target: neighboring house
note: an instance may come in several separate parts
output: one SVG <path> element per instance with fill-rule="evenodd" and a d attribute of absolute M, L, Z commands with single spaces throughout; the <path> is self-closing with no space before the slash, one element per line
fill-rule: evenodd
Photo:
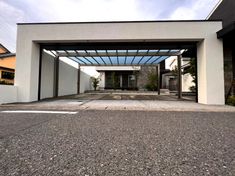
<path fill-rule="evenodd" d="M 164 89 L 168 89 L 171 91 L 176 91 L 177 89 L 177 75 L 176 71 L 177 67 L 177 57 L 171 57 L 166 60 L 166 70 L 164 74 L 162 74 L 162 87 L 160 87 Z M 182 91 L 185 92 L 191 92 L 191 89 L 189 89 L 193 86 L 195 86 L 195 83 L 193 83 L 193 77 L 188 73 L 184 74 L 182 74 Z M 182 61 L 182 72 L 189 67 L 190 62 L 191 58 L 187 58 L 183 57 L 181 63 Z"/>
<path fill-rule="evenodd" d="M 14 84 L 14 79 L 15 69 L 16 57 L 14 53 L 12 53 L 2 45 L 0 43 L 0 84 Z"/>
<path fill-rule="evenodd" d="M 129 66 L 119 67 L 104 67 L 100 66 L 102 67 L 96 67 L 96 72 L 97 70 L 100 74 L 101 81 L 100 89 L 112 89 L 131 90 L 136 90 L 138 89 L 137 84 L 137 75 L 140 71 L 140 67 Z"/>
<path fill-rule="evenodd" d="M 99 77 L 100 79 L 99 86 L 99 90 L 115 89 L 120 90 L 145 90 L 148 83 L 148 77 L 149 73 L 153 72 L 156 73 L 156 66 L 100 66 L 92 67 L 88 66 L 84 66 L 80 69 L 91 77 Z M 90 86 L 86 86 L 86 89 L 83 91 L 92 90 L 93 90 L 92 83 L 93 82 L 86 82 L 86 84 L 90 84 Z"/>
<path fill-rule="evenodd" d="M 223 39 L 224 53 L 224 67 L 225 87 L 225 92 L 227 97 L 232 94 L 235 95 L 235 84 L 234 86 L 235 78 L 235 27 L 235 1 L 233 0 L 221 0 L 208 17 L 209 20 L 222 20 L 223 22 L 223 29 L 217 32 L 217 38 L 222 39 Z"/>

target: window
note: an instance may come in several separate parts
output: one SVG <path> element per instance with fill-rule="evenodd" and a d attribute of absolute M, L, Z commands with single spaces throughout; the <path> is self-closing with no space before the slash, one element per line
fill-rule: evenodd
<path fill-rule="evenodd" d="M 14 78 L 14 73 L 12 72 L 2 71 L 2 79 L 8 79 L 13 80 Z"/>

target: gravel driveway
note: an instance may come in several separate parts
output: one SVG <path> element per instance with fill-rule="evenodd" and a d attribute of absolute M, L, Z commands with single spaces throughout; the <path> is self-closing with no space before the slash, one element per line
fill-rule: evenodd
<path fill-rule="evenodd" d="M 159 175 L 201 176 L 208 175 L 235 176 L 235 113 L 211 112 L 158 112 L 136 111 L 115 111 L 81 110 L 76 115 L 40 114 L 6 114 L 0 113 L 0 175 L 6 176 L 11 175 L 77 175 L 86 176 L 99 175 L 103 176 L 108 175 L 112 176 L 121 175 Z"/>

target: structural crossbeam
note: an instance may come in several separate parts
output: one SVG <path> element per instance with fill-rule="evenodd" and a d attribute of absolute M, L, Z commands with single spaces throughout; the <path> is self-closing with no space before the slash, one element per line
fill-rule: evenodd
<path fill-rule="evenodd" d="M 119 57 L 132 56 L 134 57 L 139 56 L 177 56 L 182 54 L 179 52 L 162 52 L 152 53 L 150 52 L 146 53 L 138 52 L 140 53 L 134 52 L 127 52 L 129 53 L 123 52 L 119 52 L 118 55 Z M 61 57 L 74 57 L 78 56 L 79 57 L 116 57 L 117 55 L 117 53 L 116 52 L 110 53 L 107 52 L 103 53 L 98 53 L 100 54 L 94 53 L 82 53 L 76 52 L 78 53 L 68 53 L 70 54 L 64 53 L 56 53 Z"/>

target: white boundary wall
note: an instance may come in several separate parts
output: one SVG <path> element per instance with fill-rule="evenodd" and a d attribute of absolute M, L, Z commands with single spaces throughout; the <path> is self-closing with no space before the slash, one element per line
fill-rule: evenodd
<path fill-rule="evenodd" d="M 60 58 L 59 63 L 59 69 L 58 96 L 61 96 L 75 94 L 77 93 L 77 88 L 78 82 L 77 84 L 78 68 L 78 64 L 72 61 L 73 62 L 72 64 L 70 59 L 68 63 L 68 59 L 62 58 Z M 55 57 L 45 52 L 43 52 L 42 56 L 42 60 L 41 81 L 41 99 L 50 98 L 54 96 L 54 77 Z"/>
<path fill-rule="evenodd" d="M 13 103 L 17 102 L 17 88 L 16 86 L 6 85 L 0 85 L 0 104 L 7 103 Z"/>
<path fill-rule="evenodd" d="M 100 73 L 96 71 L 96 67 L 88 66 L 90 67 L 82 66 L 80 68 L 80 93 L 84 93 L 87 90 L 94 90 L 93 86 L 92 85 L 91 77 L 96 77 L 96 78 L 100 76 Z"/>
<path fill-rule="evenodd" d="M 78 69 L 75 67 L 69 64 L 64 62 L 64 61 L 60 59 L 59 64 L 59 77 L 58 96 L 62 96 L 66 95 L 77 94 L 78 78 L 77 80 L 78 73 Z"/>
<path fill-rule="evenodd" d="M 18 102 L 24 102 L 37 101 L 38 87 L 39 59 L 39 43 L 48 43 L 77 42 L 144 42 L 153 41 L 158 42 L 163 41 L 167 42 L 184 41 L 198 41 L 198 48 L 197 52 L 198 58 L 198 102 L 205 104 L 224 104 L 224 85 L 223 62 L 223 45 L 222 41 L 217 39 L 216 32 L 222 29 L 222 22 L 208 21 L 178 21 L 174 22 L 138 22 L 94 23 L 77 23 L 55 24 L 32 24 L 18 25 L 17 34 L 17 46 L 16 75 L 15 84 L 18 88 Z"/>
<path fill-rule="evenodd" d="M 53 97 L 54 93 L 54 86 L 53 88 L 54 80 L 54 57 L 44 52 L 43 52 L 42 56 L 42 60 L 41 79 L 41 99 L 49 98 Z"/>

